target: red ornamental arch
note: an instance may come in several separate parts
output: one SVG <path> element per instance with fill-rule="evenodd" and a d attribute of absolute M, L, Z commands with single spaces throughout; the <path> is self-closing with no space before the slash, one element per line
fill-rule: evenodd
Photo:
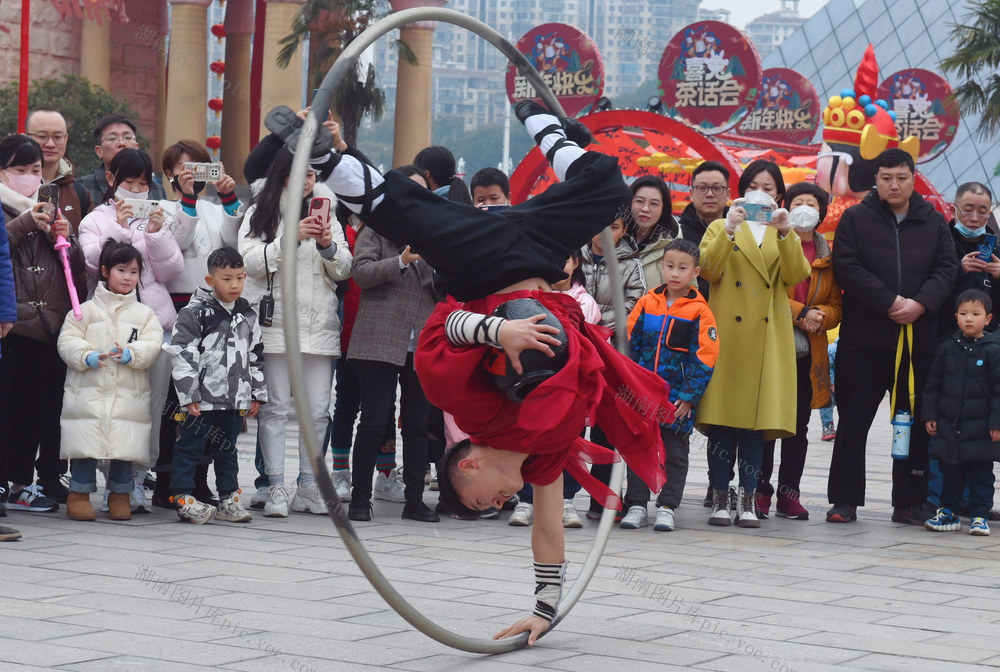
<path fill-rule="evenodd" d="M 644 131 L 650 131 L 659 136 L 667 136 L 674 139 L 677 144 L 705 160 L 715 160 L 726 166 L 730 172 L 730 190 L 736 194 L 739 176 L 742 170 L 739 161 L 724 145 L 682 122 L 649 111 L 629 110 L 610 110 L 587 115 L 579 119 L 594 134 L 596 142 L 587 148 L 619 157 L 622 171 L 626 178 L 649 173 L 649 169 L 637 167 L 636 159 L 662 150 L 651 143 L 656 136 L 645 135 Z M 536 147 L 529 152 L 511 175 L 511 197 L 514 204 L 526 201 L 540 180 L 550 183 L 555 180 L 550 167 L 542 152 Z M 637 137 L 650 142 L 649 147 L 644 148 L 634 142 Z M 624 129 L 638 129 L 635 133 L 624 134 Z M 622 141 L 631 139 L 628 146 Z"/>

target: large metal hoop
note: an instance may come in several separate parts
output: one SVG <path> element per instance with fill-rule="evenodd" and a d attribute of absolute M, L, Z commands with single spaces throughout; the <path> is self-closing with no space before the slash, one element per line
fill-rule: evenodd
<path fill-rule="evenodd" d="M 304 189 L 307 164 L 318 119 L 325 119 L 333 92 L 365 49 L 391 30 L 415 21 L 441 21 L 462 27 L 478 35 L 501 51 L 533 85 L 551 111 L 560 116 L 565 114 L 554 94 L 534 68 L 514 46 L 495 30 L 474 18 L 453 10 L 434 8 L 413 8 L 391 14 L 372 25 L 347 46 L 329 70 L 315 97 L 297 146 L 287 188 L 291 194 Z M 350 553 L 379 595 L 402 617 L 420 632 L 447 646 L 468 652 L 489 654 L 502 653 L 518 649 L 526 645 L 528 637 L 526 633 L 510 639 L 496 640 L 465 637 L 441 627 L 423 615 L 395 590 L 378 568 L 360 540 L 335 492 L 331 477 L 325 466 L 317 437 L 310 431 L 303 431 L 303 437 L 317 483 L 329 509 L 329 514 Z M 299 311 L 285 309 L 283 313 L 287 355 L 292 391 L 298 417 L 304 418 L 309 416 L 309 398 L 303 380 L 303 366 L 298 335 Z M 614 518 L 614 512 L 605 509 L 590 552 L 579 576 L 561 602 L 553 627 L 567 615 L 586 588 L 604 551 Z M 282 265 L 283 301 L 287 307 L 297 305 L 296 279 L 297 263 L 296 254 L 286 254 Z M 281 246 L 288 251 L 297 247 L 297 227 L 290 225 L 299 219 L 298 199 L 288 199 L 282 214 L 285 225 Z M 613 286 L 619 348 L 622 349 L 625 319 L 623 287 Z M 620 462 L 614 465 L 611 478 L 612 489 L 619 492 L 625 466 Z M 617 260 L 613 254 L 606 258 L 612 278 L 617 272 Z M 602 232 L 605 249 L 614 249 L 614 243 L 608 231 Z"/>

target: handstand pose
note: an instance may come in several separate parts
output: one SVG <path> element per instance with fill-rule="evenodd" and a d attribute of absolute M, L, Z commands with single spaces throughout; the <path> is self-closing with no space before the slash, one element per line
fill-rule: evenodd
<path fill-rule="evenodd" d="M 495 635 L 497 639 L 528 631 L 531 645 L 555 617 L 565 575 L 563 528 L 562 472 L 565 468 L 608 508 L 621 505 L 617 497 L 587 472 L 586 464 L 617 462 L 618 455 L 579 437 L 588 417 L 602 427 L 629 465 L 655 491 L 665 483 L 663 447 L 657 423 L 673 420 L 665 382 L 618 353 L 608 344 L 609 330 L 585 323 L 575 299 L 551 290 L 550 283 L 564 279 L 565 260 L 629 206 L 631 198 L 614 157 L 581 149 L 591 138 L 579 122 L 558 119 L 536 103 L 522 102 L 515 111 L 554 168 L 559 183 L 524 203 L 504 210 L 489 212 L 444 200 L 393 170 L 383 177 L 353 156 L 315 152 L 312 162 L 334 192 L 376 232 L 422 256 L 437 273 L 437 286 L 451 296 L 439 304 L 422 331 L 414 363 L 429 401 L 451 415 L 470 438 L 447 450 L 438 465 L 442 501 L 455 513 L 499 507 L 527 482 L 534 486 L 535 520 L 532 536 L 536 581 L 534 613 Z M 297 141 L 294 133 L 285 139 L 290 147 Z"/>

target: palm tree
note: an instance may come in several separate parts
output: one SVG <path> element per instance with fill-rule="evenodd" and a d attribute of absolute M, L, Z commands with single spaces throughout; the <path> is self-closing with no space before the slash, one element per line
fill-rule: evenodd
<path fill-rule="evenodd" d="M 332 64 L 348 44 L 379 18 L 379 0 L 306 0 L 297 13 L 292 25 L 292 31 L 281 40 L 282 47 L 276 62 L 281 67 L 287 67 L 293 55 L 308 35 L 310 39 L 309 70 L 308 79 L 312 88 L 317 88 Z M 385 113 L 385 91 L 375 85 L 375 69 L 370 63 L 364 75 L 358 65 L 341 83 L 334 93 L 331 108 L 339 118 L 344 139 L 351 147 L 356 145 L 358 127 L 365 115 L 371 114 L 376 121 Z M 414 64 L 417 59 L 402 41 L 394 40 L 393 44 L 398 49 L 400 57 Z"/>
<path fill-rule="evenodd" d="M 976 133 L 980 138 L 986 140 L 993 138 L 1000 132 L 1000 54 L 1000 0 L 977 0 L 971 4 L 971 11 L 966 20 L 973 19 L 969 25 L 952 25 L 951 39 L 958 46 L 953 54 L 940 62 L 940 67 L 947 73 L 954 72 L 965 81 L 953 90 L 953 98 L 963 110 L 981 114 L 981 121 Z"/>

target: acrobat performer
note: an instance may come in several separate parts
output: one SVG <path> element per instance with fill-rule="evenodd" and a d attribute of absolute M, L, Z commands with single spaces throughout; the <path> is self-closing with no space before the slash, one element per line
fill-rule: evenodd
<path fill-rule="evenodd" d="M 629 207 L 631 196 L 614 157 L 582 149 L 592 138 L 579 122 L 557 118 L 535 102 L 524 101 L 514 110 L 552 165 L 559 182 L 525 203 L 492 213 L 442 199 L 394 170 L 383 177 L 352 155 L 324 155 L 321 145 L 311 162 L 337 196 L 376 232 L 420 255 L 437 272 L 437 286 L 451 296 L 433 312 L 421 333 L 414 364 L 429 401 L 454 416 L 457 426 L 471 436 L 448 450 L 437 465 L 441 499 L 454 513 L 500 506 L 527 482 L 534 486 L 535 521 L 532 538 L 536 584 L 534 613 L 495 635 L 497 639 L 528 632 L 531 645 L 555 618 L 565 576 L 565 554 L 562 522 L 562 473 L 565 468 L 608 508 L 618 508 L 621 500 L 589 474 L 585 464 L 617 462 L 618 455 L 579 437 L 588 419 L 602 428 L 631 468 L 655 491 L 665 483 L 663 447 L 657 423 L 673 421 L 665 381 L 624 357 L 608 344 L 610 330 L 585 323 L 576 300 L 549 287 L 563 278 L 566 259 Z M 285 143 L 294 147 L 294 131 Z"/>

